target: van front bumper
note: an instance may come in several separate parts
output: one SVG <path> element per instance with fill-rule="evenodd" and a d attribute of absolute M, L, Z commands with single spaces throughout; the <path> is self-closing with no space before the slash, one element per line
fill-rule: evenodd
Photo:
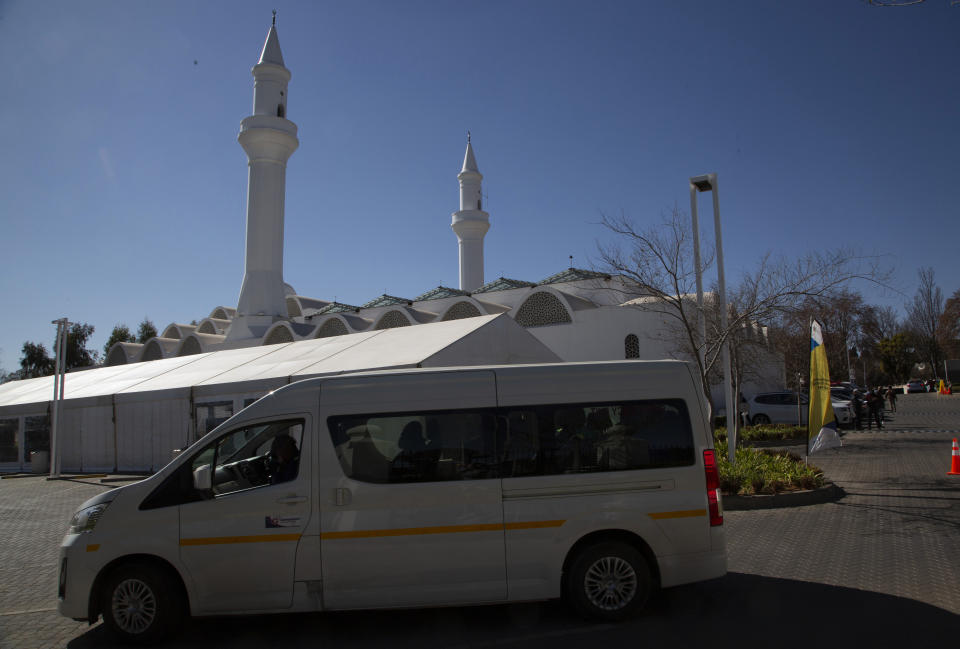
<path fill-rule="evenodd" d="M 87 620 L 90 616 L 89 606 L 91 590 L 100 567 L 95 557 L 100 546 L 93 541 L 90 534 L 66 534 L 61 545 L 58 564 L 58 610 L 61 615 L 77 620 Z"/>

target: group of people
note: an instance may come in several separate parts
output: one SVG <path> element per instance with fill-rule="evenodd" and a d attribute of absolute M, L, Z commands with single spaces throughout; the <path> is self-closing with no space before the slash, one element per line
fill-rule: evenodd
<path fill-rule="evenodd" d="M 885 388 L 881 387 L 871 388 L 862 393 L 859 389 L 854 390 L 852 401 L 855 429 L 860 430 L 862 426 L 862 422 L 865 418 L 868 430 L 870 430 L 875 422 L 878 429 L 883 429 L 883 424 L 885 401 L 889 402 L 890 412 L 896 412 L 896 392 L 890 385 Z"/>

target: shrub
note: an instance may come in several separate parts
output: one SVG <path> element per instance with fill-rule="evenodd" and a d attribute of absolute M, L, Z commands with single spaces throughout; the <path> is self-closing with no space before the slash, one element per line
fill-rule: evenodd
<path fill-rule="evenodd" d="M 735 465 L 731 465 L 728 460 L 728 447 L 725 439 L 715 444 L 720 476 L 720 488 L 726 494 L 751 495 L 761 493 L 770 494 L 821 487 L 824 483 L 823 473 L 819 468 L 804 463 L 802 458 L 789 452 L 770 450 L 760 450 L 749 448 L 737 448 Z"/>
<path fill-rule="evenodd" d="M 754 442 L 759 441 L 803 439 L 807 433 L 806 428 L 783 424 L 768 424 L 753 426 L 743 426 L 738 429 L 738 442 Z M 725 427 L 716 427 L 714 433 L 714 439 L 719 440 L 727 440 L 727 431 Z"/>

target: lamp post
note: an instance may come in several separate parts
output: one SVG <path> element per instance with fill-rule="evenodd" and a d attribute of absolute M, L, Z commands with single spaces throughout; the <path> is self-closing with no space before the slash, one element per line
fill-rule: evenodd
<path fill-rule="evenodd" d="M 57 326 L 57 333 L 55 347 L 55 363 L 54 386 L 51 423 L 50 450 L 50 478 L 60 478 L 60 451 L 59 429 L 62 422 L 62 404 L 63 400 L 66 365 L 67 340 L 70 326 L 75 323 L 70 323 L 66 317 L 51 322 Z"/>
<path fill-rule="evenodd" d="M 724 338 L 721 347 L 721 355 L 726 406 L 729 447 L 729 459 L 732 465 L 735 458 L 738 416 L 735 407 L 731 379 L 731 367 L 729 346 L 726 336 L 728 328 L 728 319 L 722 246 L 722 239 L 718 197 L 718 182 L 716 172 L 690 178 L 691 209 L 694 229 L 694 250 L 698 300 L 699 322 L 705 348 L 705 325 L 702 302 L 702 270 L 700 266 L 699 243 L 699 226 L 698 222 L 696 192 L 712 191 L 713 199 L 715 242 L 718 273 L 718 284 L 721 331 Z M 705 351 L 700 355 L 703 358 Z"/>

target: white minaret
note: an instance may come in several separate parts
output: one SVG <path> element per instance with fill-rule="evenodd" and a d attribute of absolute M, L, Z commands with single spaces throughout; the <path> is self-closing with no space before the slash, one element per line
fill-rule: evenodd
<path fill-rule="evenodd" d="M 245 271 L 237 308 L 237 316 L 228 332 L 228 340 L 262 336 L 266 328 L 279 319 L 287 319 L 283 274 L 283 257 L 285 178 L 286 162 L 298 146 L 297 126 L 287 119 L 287 86 L 292 74 L 285 68 L 275 25 L 275 14 L 258 63 L 251 69 L 254 80 L 253 114 L 242 121 L 238 140 L 248 157 L 248 185 Z"/>
<path fill-rule="evenodd" d="M 460 187 L 460 209 L 452 214 L 452 222 L 451 227 L 459 240 L 459 252 L 460 290 L 471 291 L 481 287 L 484 283 L 483 239 L 490 226 L 488 213 L 482 210 L 482 200 L 481 183 L 483 176 L 479 173 L 468 131 L 468 141 L 463 166 L 458 176 Z"/>

